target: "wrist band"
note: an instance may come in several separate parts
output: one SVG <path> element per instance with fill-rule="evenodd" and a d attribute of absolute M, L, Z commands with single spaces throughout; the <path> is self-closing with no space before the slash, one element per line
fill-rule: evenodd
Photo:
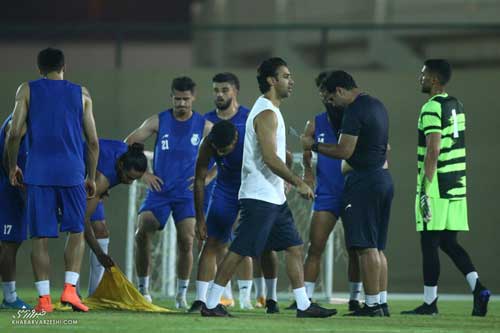
<path fill-rule="evenodd" d="M 311 149 L 312 151 L 317 153 L 318 152 L 319 142 L 315 142 L 311 147 Z"/>

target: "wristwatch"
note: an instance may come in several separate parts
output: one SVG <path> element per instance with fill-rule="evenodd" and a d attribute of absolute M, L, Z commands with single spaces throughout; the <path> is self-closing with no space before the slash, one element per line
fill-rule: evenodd
<path fill-rule="evenodd" d="M 315 142 L 311 147 L 311 151 L 318 153 L 316 152 L 318 152 L 319 142 Z"/>

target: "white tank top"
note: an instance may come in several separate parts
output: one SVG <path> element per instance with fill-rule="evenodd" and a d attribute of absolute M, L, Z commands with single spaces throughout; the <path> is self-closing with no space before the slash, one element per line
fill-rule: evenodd
<path fill-rule="evenodd" d="M 246 129 L 244 141 L 243 161 L 242 165 L 241 182 L 239 193 L 239 199 L 253 199 L 265 201 L 277 205 L 281 205 L 286 202 L 286 198 L 284 188 L 284 180 L 272 172 L 264 162 L 262 155 L 261 148 L 258 142 L 254 126 L 254 118 L 263 111 L 268 110 L 273 111 L 276 115 L 278 122 L 276 137 L 277 149 L 276 155 L 285 163 L 286 159 L 286 133 L 284 121 L 279 108 L 275 107 L 269 99 L 261 96 L 256 101 L 246 121 Z"/>

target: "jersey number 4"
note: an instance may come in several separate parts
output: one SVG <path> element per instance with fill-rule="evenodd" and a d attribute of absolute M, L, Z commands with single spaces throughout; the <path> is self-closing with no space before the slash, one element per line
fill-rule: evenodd
<path fill-rule="evenodd" d="M 169 150 L 169 145 L 168 140 L 162 140 L 161 142 L 162 146 L 162 150 Z"/>
<path fill-rule="evenodd" d="M 12 225 L 4 225 L 4 230 L 3 234 L 5 235 L 9 235 L 10 234 L 12 229 Z"/>

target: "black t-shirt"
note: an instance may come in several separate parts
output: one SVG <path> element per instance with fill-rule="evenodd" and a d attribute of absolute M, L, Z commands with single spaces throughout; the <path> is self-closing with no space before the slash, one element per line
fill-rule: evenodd
<path fill-rule="evenodd" d="M 388 134 L 389 128 L 388 113 L 382 102 L 377 99 L 366 94 L 362 93 L 345 109 L 342 124 L 341 133 L 356 136 L 358 137 L 356 146 L 352 155 L 347 161 L 354 170 L 364 171 L 377 169 L 383 167 L 386 160 L 386 154 L 388 142 Z"/>

